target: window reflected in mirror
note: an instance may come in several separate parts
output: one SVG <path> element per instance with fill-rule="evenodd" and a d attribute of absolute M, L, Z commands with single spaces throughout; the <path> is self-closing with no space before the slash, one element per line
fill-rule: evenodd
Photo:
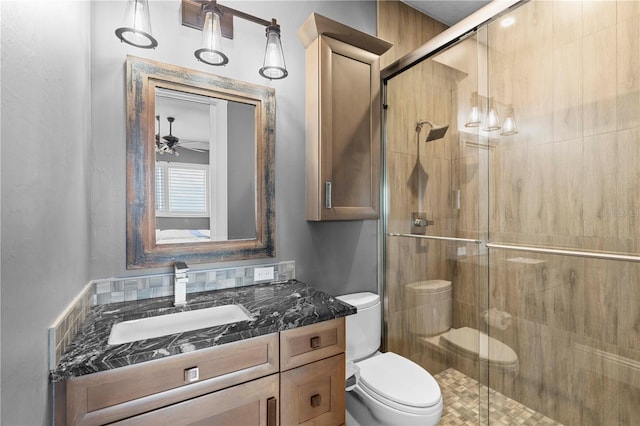
<path fill-rule="evenodd" d="M 155 187 L 156 244 L 191 243 L 256 238 L 255 204 L 255 105 L 161 88 L 156 88 L 155 105 L 156 125 Z"/>

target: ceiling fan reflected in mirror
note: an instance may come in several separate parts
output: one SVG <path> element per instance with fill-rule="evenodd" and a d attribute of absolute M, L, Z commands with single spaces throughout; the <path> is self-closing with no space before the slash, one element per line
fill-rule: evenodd
<path fill-rule="evenodd" d="M 172 125 L 175 120 L 175 117 L 167 117 L 167 122 L 168 120 L 170 130 L 168 135 L 160 137 L 160 115 L 156 116 L 158 131 L 155 136 L 156 148 L 156 152 L 162 155 L 166 153 L 171 155 L 180 156 L 180 154 L 176 148 L 179 147 L 192 150 L 198 152 L 206 152 L 204 150 L 188 146 L 191 143 L 195 144 L 199 142 L 182 141 L 177 137 L 172 134 Z"/>

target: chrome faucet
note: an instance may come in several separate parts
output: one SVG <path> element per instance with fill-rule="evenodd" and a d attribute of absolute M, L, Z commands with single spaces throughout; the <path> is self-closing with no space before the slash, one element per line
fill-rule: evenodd
<path fill-rule="evenodd" d="M 188 274 L 187 276 L 188 267 L 185 262 L 178 261 L 174 263 L 174 272 L 175 276 L 174 281 L 174 306 L 182 306 L 186 304 L 186 285 L 188 281 Z"/>

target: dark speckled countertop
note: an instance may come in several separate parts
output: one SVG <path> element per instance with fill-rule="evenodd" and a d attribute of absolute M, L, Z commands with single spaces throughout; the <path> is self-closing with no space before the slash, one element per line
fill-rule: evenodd
<path fill-rule="evenodd" d="M 285 283 L 267 284 L 188 294 L 186 306 L 177 308 L 173 306 L 173 296 L 128 302 L 94 306 L 61 359 L 56 370 L 51 373 L 51 380 L 56 381 L 143 362 L 281 331 L 346 316 L 356 313 L 356 308 L 296 280 L 291 280 Z M 223 305 L 240 304 L 253 314 L 254 320 L 240 322 L 112 346 L 107 343 L 111 328 L 115 323 L 140 318 Z"/>

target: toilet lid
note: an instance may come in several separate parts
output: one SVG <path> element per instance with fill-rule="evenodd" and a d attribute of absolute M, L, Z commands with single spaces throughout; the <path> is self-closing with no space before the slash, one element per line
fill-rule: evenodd
<path fill-rule="evenodd" d="M 424 408 L 433 406 L 439 403 L 441 399 L 441 392 L 438 384 L 434 378 L 424 369 L 410 360 L 391 352 L 387 352 L 361 361 L 357 363 L 360 370 L 360 384 L 371 396 L 379 400 L 386 400 L 402 406 L 418 408 Z"/>

